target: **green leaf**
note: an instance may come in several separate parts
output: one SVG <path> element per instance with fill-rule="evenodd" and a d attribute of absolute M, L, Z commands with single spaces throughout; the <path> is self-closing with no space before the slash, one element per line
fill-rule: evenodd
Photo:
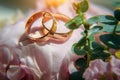
<path fill-rule="evenodd" d="M 83 73 L 79 72 L 81 71 L 75 71 L 77 72 L 72 72 L 74 73 L 70 74 L 69 80 L 84 80 L 86 79 L 82 78 Z"/>
<path fill-rule="evenodd" d="M 109 33 L 113 32 L 114 29 L 116 25 L 112 25 L 102 24 L 102 26 L 104 26 L 102 31 L 107 32 L 111 32 Z M 119 23 L 116 31 L 116 32 L 120 33 L 120 25 Z"/>
<path fill-rule="evenodd" d="M 83 13 L 87 11 L 89 7 L 88 0 L 85 0 L 81 1 L 78 5 L 78 12 L 82 12 Z"/>
<path fill-rule="evenodd" d="M 116 32 L 120 33 L 120 22 L 117 26 Z"/>
<path fill-rule="evenodd" d="M 88 40 L 89 38 L 90 42 L 92 42 L 96 39 L 95 38 L 94 36 L 88 36 Z"/>
<path fill-rule="evenodd" d="M 84 49 L 87 49 L 83 46 L 85 45 L 79 46 L 78 45 L 76 42 L 74 45 L 73 43 L 72 50 L 73 52 L 78 55 L 86 55 L 87 54 L 87 50 Z"/>
<path fill-rule="evenodd" d="M 81 37 L 83 38 L 79 40 L 77 44 L 77 46 L 81 46 L 85 45 L 86 41 L 86 37 Z"/>
<path fill-rule="evenodd" d="M 100 51 L 106 50 L 104 49 L 106 48 L 102 45 L 96 42 L 92 42 L 92 46 L 93 52 Z"/>
<path fill-rule="evenodd" d="M 110 25 L 114 25 L 117 24 L 117 20 L 112 16 L 108 15 L 97 15 L 99 16 L 95 16 L 90 18 L 85 22 L 91 25 L 97 23 L 101 23 Z"/>
<path fill-rule="evenodd" d="M 75 64 L 76 69 L 77 69 L 82 72 L 84 72 L 87 67 L 87 60 L 84 58 L 78 58 L 80 59 L 76 60 L 74 64 Z"/>
<path fill-rule="evenodd" d="M 116 49 L 120 49 L 120 35 L 106 34 L 100 36 L 100 40 L 106 45 L 111 48 Z"/>
<path fill-rule="evenodd" d="M 100 16 L 95 16 L 91 18 L 90 17 L 87 21 L 86 20 L 87 24 L 93 25 L 92 24 L 100 23 L 101 24 L 97 24 L 103 27 L 102 31 L 107 32 L 113 32 L 114 28 L 116 25 L 118 21 L 112 16 L 108 15 L 98 15 Z M 117 30 L 117 32 L 120 32 L 120 27 L 118 27 Z M 120 24 L 117 25 L 120 26 Z"/>
<path fill-rule="evenodd" d="M 102 45 L 96 42 L 92 42 L 92 51 L 91 58 L 92 60 L 97 59 L 103 59 L 104 60 L 110 57 L 110 53 L 108 52 L 107 52 L 106 48 Z"/>
<path fill-rule="evenodd" d="M 120 8 L 118 8 L 114 11 L 114 15 L 116 19 L 120 21 Z"/>
<path fill-rule="evenodd" d="M 98 33 L 104 28 L 100 26 L 99 26 L 95 26 L 88 31 L 88 36 L 90 36 Z"/>
<path fill-rule="evenodd" d="M 103 27 L 101 26 L 94 26 L 94 27 L 88 30 L 88 36 L 90 36 L 98 33 L 102 31 Z M 82 35 L 85 35 L 85 32 L 82 32 Z"/>
<path fill-rule="evenodd" d="M 103 24 L 101 25 L 104 26 L 102 31 L 107 32 L 111 32 L 109 33 L 113 32 L 113 31 L 115 27 L 115 25 L 111 25 Z"/>
<path fill-rule="evenodd" d="M 80 15 L 79 15 L 75 17 L 65 24 L 65 26 L 68 26 L 66 27 L 73 30 L 74 29 L 75 29 L 79 28 L 82 23 L 83 25 L 83 23 L 82 19 Z"/>
<path fill-rule="evenodd" d="M 111 54 L 108 52 L 103 52 L 105 51 L 101 52 L 103 51 L 98 51 L 91 54 L 91 60 L 97 59 L 101 59 L 104 60 L 109 58 Z"/>
<path fill-rule="evenodd" d="M 88 54 L 85 52 L 87 52 L 86 48 L 87 49 L 86 47 L 88 47 L 84 45 L 86 45 L 86 37 L 84 37 L 78 41 L 78 43 L 73 44 L 72 49 L 72 51 L 78 55 L 83 55 Z"/>

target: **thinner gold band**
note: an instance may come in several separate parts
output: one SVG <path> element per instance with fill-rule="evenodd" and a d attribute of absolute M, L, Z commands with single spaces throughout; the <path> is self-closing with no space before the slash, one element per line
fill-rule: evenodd
<path fill-rule="evenodd" d="M 63 21 L 65 23 L 69 21 L 70 19 L 70 18 L 62 14 L 56 14 L 48 12 L 38 12 L 34 14 L 28 19 L 27 23 L 26 21 L 25 30 L 26 28 L 25 35 L 28 37 L 24 39 L 29 39 L 33 42 L 40 42 L 38 43 L 42 42 L 40 43 L 45 42 L 46 42 L 50 40 L 53 40 L 55 42 L 64 42 L 69 39 L 69 38 L 71 35 L 73 31 L 71 29 L 69 32 L 61 33 L 56 32 L 57 28 L 57 22 L 55 21 L 59 20 Z M 41 18 L 42 18 L 42 28 L 37 29 L 42 32 L 42 36 L 36 37 L 30 36 L 31 32 L 31 28 L 34 22 L 38 19 Z M 50 21 L 48 20 L 52 20 L 52 26 L 50 28 L 49 30 L 46 26 L 45 23 L 45 22 Z"/>

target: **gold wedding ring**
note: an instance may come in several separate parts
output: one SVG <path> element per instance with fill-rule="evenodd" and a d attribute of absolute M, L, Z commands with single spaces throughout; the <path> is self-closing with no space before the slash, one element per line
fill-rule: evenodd
<path fill-rule="evenodd" d="M 46 42 L 51 40 L 52 41 L 60 43 L 58 42 L 64 42 L 69 39 L 69 38 L 71 35 L 73 31 L 71 30 L 67 32 L 63 33 L 60 33 L 56 32 L 57 28 L 57 22 L 55 21 L 59 20 L 63 21 L 65 23 L 69 21 L 70 19 L 70 18 L 62 14 L 57 14 L 56 12 L 56 14 L 48 12 L 42 11 L 44 12 L 38 12 L 34 14 L 30 17 L 26 23 L 25 27 L 25 31 L 26 30 L 24 35 L 26 36 L 23 36 L 23 40 L 21 37 L 20 41 L 27 42 L 29 41 L 30 43 L 33 42 L 40 42 L 38 43 Z M 37 21 L 36 20 L 40 19 L 39 18 L 43 19 L 41 20 L 42 24 L 41 22 L 42 27 L 37 29 L 38 32 L 39 30 L 39 34 L 43 35 L 41 37 L 40 35 L 36 37 L 30 34 L 33 34 L 31 31 L 33 23 Z M 49 30 L 48 28 L 47 28 L 45 24 L 45 23 L 49 21 L 50 20 L 52 20 L 52 25 Z"/>
<path fill-rule="evenodd" d="M 26 34 L 29 36 L 27 37 L 33 41 L 37 41 L 35 42 L 42 41 L 48 41 L 50 37 L 47 37 L 49 34 L 55 32 L 57 27 L 56 22 L 54 18 L 51 13 L 47 12 L 40 12 L 36 13 L 29 18 L 27 22 L 25 27 L 26 31 Z M 31 27 L 32 25 L 38 18 L 43 17 L 44 14 L 50 15 L 49 16 L 53 21 L 51 29 L 45 34 L 42 36 L 37 37 L 37 38 L 30 36 L 31 32 Z M 41 29 L 38 30 L 41 31 Z"/>
<path fill-rule="evenodd" d="M 55 41 L 58 42 L 64 42 L 69 39 L 69 38 L 71 35 L 73 31 L 71 29 L 69 32 L 63 33 L 54 32 L 53 37 L 52 35 L 51 40 L 54 40 L 55 43 Z M 56 14 L 52 13 L 52 14 L 55 19 L 56 20 L 60 20 L 64 22 L 65 23 L 69 21 L 70 19 L 70 18 L 62 14 Z M 44 16 L 42 20 L 42 24 L 44 28 L 43 33 L 44 34 L 45 34 L 50 31 L 44 24 L 46 22 L 51 19 L 49 15 L 45 16 Z M 48 34 L 48 36 L 49 36 L 49 35 Z"/>

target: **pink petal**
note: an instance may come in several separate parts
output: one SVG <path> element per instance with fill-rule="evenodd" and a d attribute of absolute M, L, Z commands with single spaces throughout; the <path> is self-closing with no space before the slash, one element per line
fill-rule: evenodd
<path fill-rule="evenodd" d="M 10 80 L 39 80 L 39 79 L 31 69 L 25 66 L 11 66 L 7 72 L 7 75 Z"/>
<path fill-rule="evenodd" d="M 99 78 L 99 76 L 104 75 L 105 72 L 107 72 L 107 64 L 109 64 L 104 62 L 100 59 L 96 59 L 98 60 L 91 61 L 88 68 L 86 70 L 83 75 L 83 77 L 87 80 L 91 80 Z"/>
<path fill-rule="evenodd" d="M 52 60 L 52 54 L 50 50 L 50 47 L 48 45 L 42 46 L 40 46 L 36 44 L 31 44 L 27 46 L 24 46 L 22 49 L 24 57 L 25 58 L 29 57 L 30 58 L 34 61 L 33 62 L 34 66 L 36 66 L 36 69 L 40 71 L 38 72 L 42 72 L 43 76 L 41 77 L 46 80 L 50 79 L 51 72 L 52 68 L 52 63 L 53 65 Z M 29 65 L 32 63 L 27 61 L 27 63 L 26 63 L 29 67 L 33 67 L 33 65 Z M 41 75 L 40 73 L 39 75 Z"/>

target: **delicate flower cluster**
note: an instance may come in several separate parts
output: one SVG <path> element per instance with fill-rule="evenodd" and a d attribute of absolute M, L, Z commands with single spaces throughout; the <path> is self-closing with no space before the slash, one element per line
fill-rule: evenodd
<path fill-rule="evenodd" d="M 84 73 L 83 76 L 86 80 L 120 80 L 120 60 L 115 58 L 113 55 L 110 61 L 111 62 L 105 62 L 100 59 L 95 60 L 90 62 L 90 65 L 89 66 Z"/>

